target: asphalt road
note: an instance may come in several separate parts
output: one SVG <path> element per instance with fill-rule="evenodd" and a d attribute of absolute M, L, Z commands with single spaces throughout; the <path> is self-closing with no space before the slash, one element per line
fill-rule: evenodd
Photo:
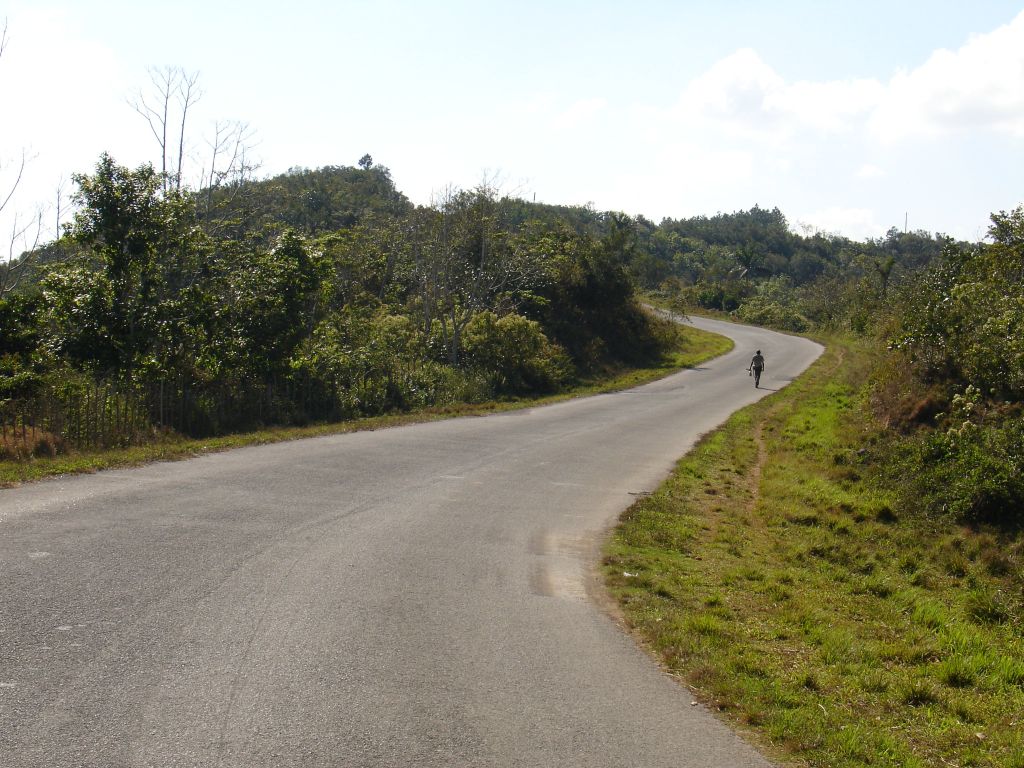
<path fill-rule="evenodd" d="M 6 768 L 136 766 L 545 766 L 768 766 L 766 761 L 665 675 L 600 608 L 593 565 L 598 541 L 609 523 L 641 493 L 653 489 L 700 436 L 736 410 L 790 381 L 821 353 L 817 344 L 767 331 L 697 319 L 696 323 L 736 339 L 735 351 L 704 366 L 634 390 L 509 413 L 249 448 L 184 461 L 47 481 L 0 492 L 0 763 Z M 761 390 L 755 390 L 745 368 L 756 347 L 768 358 Z"/>

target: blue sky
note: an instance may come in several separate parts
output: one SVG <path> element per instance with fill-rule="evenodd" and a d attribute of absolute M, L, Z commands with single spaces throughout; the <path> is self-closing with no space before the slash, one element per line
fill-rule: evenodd
<path fill-rule="evenodd" d="M 296 166 L 353 165 L 365 152 L 390 169 L 398 187 L 420 204 L 449 184 L 467 187 L 495 174 L 508 192 L 550 203 L 584 204 L 662 219 L 778 205 L 796 231 L 819 229 L 859 238 L 879 236 L 894 225 L 976 239 L 984 235 L 990 212 L 1017 207 L 1024 197 L 1024 4 L 986 0 L 831 3 L 798 1 L 632 2 L 224 2 L 6 1 L 0 7 L 9 37 L 1 62 L 0 188 L 24 149 L 32 157 L 16 202 L 19 212 L 54 201 L 59 178 L 90 170 L 102 150 L 131 166 L 158 157 L 147 126 L 126 102 L 148 84 L 147 68 L 174 65 L 199 74 L 203 96 L 190 115 L 187 134 L 196 169 L 203 160 L 214 120 L 244 120 L 254 132 L 261 176 Z"/>

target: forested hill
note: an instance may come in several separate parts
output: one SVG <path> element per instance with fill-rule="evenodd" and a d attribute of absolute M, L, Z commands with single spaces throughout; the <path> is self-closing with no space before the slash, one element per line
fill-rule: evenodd
<path fill-rule="evenodd" d="M 449 191 L 432 206 L 413 206 L 395 187 L 388 171 L 365 156 L 357 167 L 296 170 L 262 181 L 240 180 L 193 191 L 148 166 L 128 169 L 104 154 L 91 174 L 75 176 L 77 211 L 62 237 L 0 270 L 0 404 L 19 413 L 56 412 L 64 424 L 80 402 L 94 403 L 100 389 L 118 417 L 117 440 L 127 412 L 133 430 L 156 419 L 181 431 L 204 435 L 266 423 L 291 423 L 559 390 L 585 376 L 660 360 L 675 335 L 640 308 L 621 239 L 601 226 L 603 217 L 589 211 L 537 207 L 501 195 L 489 186 Z"/>
<path fill-rule="evenodd" d="M 820 324 L 829 325 L 848 317 L 850 308 L 872 294 L 885 294 L 890 284 L 905 279 L 938 258 L 949 241 L 943 234 L 890 229 L 885 237 L 858 242 L 840 235 L 815 231 L 797 234 L 779 209 L 768 210 L 756 206 L 750 210 L 681 219 L 665 219 L 657 226 L 640 218 L 636 224 L 639 241 L 630 265 L 638 284 L 649 290 L 663 289 L 681 296 L 684 305 L 737 313 L 740 319 L 798 331 Z"/>
<path fill-rule="evenodd" d="M 778 209 L 761 209 L 660 222 L 579 206 L 539 204 L 504 195 L 485 183 L 472 190 L 449 189 L 430 206 L 415 206 L 396 187 L 388 170 L 366 155 L 355 165 L 296 170 L 263 180 L 237 176 L 194 190 L 146 165 L 132 170 L 103 155 L 92 173 L 75 176 L 77 212 L 61 238 L 1 268 L 3 397 L 28 397 L 58 381 L 115 381 L 124 387 L 166 385 L 189 399 L 189 423 L 212 432 L 250 421 L 322 418 L 505 394 L 553 391 L 596 371 L 649 361 L 661 353 L 666 341 L 637 303 L 637 290 L 660 291 L 683 307 L 731 311 L 744 320 L 795 330 L 840 324 L 863 329 L 890 289 L 938 257 L 946 241 L 939 235 L 891 230 L 884 240 L 858 242 L 826 233 L 796 234 Z M 302 392 L 302 403 L 281 392 Z"/>
<path fill-rule="evenodd" d="M 588 206 L 539 204 L 505 196 L 502 200 L 504 226 L 516 229 L 530 222 L 567 227 L 583 236 L 613 240 L 621 261 L 638 289 L 681 291 L 690 306 L 734 312 L 753 299 L 748 315 L 765 302 L 757 294 L 769 291 L 777 305 L 780 287 L 800 289 L 823 279 L 846 284 L 853 279 L 877 280 L 880 284 L 903 278 L 938 258 L 947 239 L 942 234 L 891 229 L 884 238 L 862 241 L 827 232 L 794 232 L 781 210 L 756 207 L 749 210 L 652 222 L 644 217 L 598 211 Z M 309 239 L 355 227 L 369 220 L 409 220 L 417 209 L 394 184 L 389 170 L 366 156 L 356 166 L 327 166 L 316 169 L 294 168 L 285 173 L 264 179 L 246 179 L 202 189 L 189 196 L 204 229 L 223 238 L 258 238 L 267 242 L 289 228 Z M 37 282 L 49 262 L 64 260 L 77 244 L 66 238 L 38 249 L 27 283 Z M 798 331 L 821 319 L 819 309 L 804 302 L 811 318 L 779 308 L 767 321 Z"/>
<path fill-rule="evenodd" d="M 781 210 L 755 207 L 749 210 L 652 222 L 644 217 L 598 211 L 588 206 L 541 204 L 516 198 L 503 198 L 505 225 L 515 228 L 537 221 L 567 226 L 584 236 L 616 238 L 623 261 L 639 289 L 650 290 L 691 285 L 730 283 L 729 289 L 715 296 L 696 289 L 689 298 L 695 305 L 732 312 L 756 292 L 757 284 L 770 278 L 786 278 L 794 287 L 808 284 L 825 275 L 859 276 L 893 272 L 897 277 L 925 266 L 939 256 L 946 239 L 942 234 L 891 229 L 883 239 L 859 241 L 827 232 L 795 233 Z M 202 215 L 209 223 L 230 222 L 235 234 L 275 234 L 289 227 L 309 238 L 352 227 L 369 217 L 407 218 L 416 208 L 394 184 L 389 169 L 364 156 L 358 167 L 328 166 L 316 169 L 294 168 L 281 175 L 201 191 L 198 197 Z"/>
<path fill-rule="evenodd" d="M 396 189 L 388 169 L 372 163 L 372 159 L 366 156 L 360 167 L 328 166 L 316 169 L 292 168 L 286 173 L 263 180 L 246 180 L 229 186 L 203 189 L 199 194 L 202 216 L 214 222 L 229 222 L 250 232 L 273 232 L 288 227 L 311 237 L 353 226 L 369 215 L 400 217 L 409 215 L 414 207 L 406 196 Z"/>

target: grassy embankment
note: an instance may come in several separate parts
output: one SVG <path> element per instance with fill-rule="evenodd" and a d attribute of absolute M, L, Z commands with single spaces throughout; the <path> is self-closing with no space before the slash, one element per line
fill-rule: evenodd
<path fill-rule="evenodd" d="M 679 369 L 693 366 L 729 351 L 733 342 L 721 336 L 686 326 L 678 328 L 676 348 L 658 364 L 647 368 L 619 371 L 597 379 L 585 381 L 570 391 L 538 398 L 519 398 L 479 404 L 458 404 L 408 413 L 397 413 L 343 422 L 302 427 L 281 427 L 204 439 L 188 439 L 168 434 L 147 444 L 100 451 L 72 452 L 54 457 L 39 457 L 21 461 L 0 459 L 0 487 L 62 474 L 90 472 L 110 468 L 132 466 L 159 460 L 175 460 L 239 447 L 362 430 L 377 429 L 405 424 L 463 416 L 478 415 L 546 404 L 577 397 L 631 388 L 665 376 Z"/>
<path fill-rule="evenodd" d="M 1024 635 L 1022 631 L 1024 536 L 1012 533 L 975 530 L 897 510 L 880 477 L 886 454 L 864 402 L 866 352 L 836 341 L 806 375 L 784 390 L 736 414 L 723 428 L 704 439 L 657 492 L 630 508 L 607 544 L 604 563 L 607 582 L 635 633 L 703 702 L 752 733 L 771 756 L 787 764 L 822 766 L 1024 766 Z"/>

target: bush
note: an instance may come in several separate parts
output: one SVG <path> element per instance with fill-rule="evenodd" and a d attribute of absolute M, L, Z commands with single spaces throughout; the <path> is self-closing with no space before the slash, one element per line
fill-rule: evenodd
<path fill-rule="evenodd" d="M 804 332 L 811 324 L 796 306 L 796 297 L 789 279 L 785 277 L 770 278 L 758 286 L 756 294 L 744 301 L 736 311 L 737 317 L 745 322 L 795 332 Z"/>
<path fill-rule="evenodd" d="M 516 314 L 510 314 L 499 318 L 491 312 L 483 312 L 473 317 L 463 333 L 463 349 L 466 359 L 473 368 L 490 377 L 495 393 L 508 394 L 556 391 L 572 377 L 572 364 L 564 350 L 547 339 L 538 323 Z"/>
<path fill-rule="evenodd" d="M 889 334 L 889 359 L 877 378 L 876 406 L 889 417 L 889 423 L 909 430 L 922 425 L 927 429 L 909 440 L 909 450 L 899 468 L 909 505 L 920 503 L 930 512 L 949 515 L 962 522 L 988 522 L 1002 526 L 1024 525 L 1024 436 L 1021 429 L 1021 406 L 1024 396 L 1024 281 L 1024 206 L 1012 212 L 992 215 L 991 243 L 970 246 L 947 244 L 943 261 L 924 272 L 896 298 L 903 311 Z"/>
<path fill-rule="evenodd" d="M 683 301 L 688 305 L 708 309 L 730 312 L 738 309 L 742 302 L 754 293 L 753 284 L 746 280 L 728 280 L 723 282 L 712 282 L 702 281 L 692 286 L 685 288 L 682 293 Z"/>
<path fill-rule="evenodd" d="M 490 384 L 487 378 L 475 372 L 459 369 L 449 365 L 433 361 L 425 361 L 413 370 L 406 382 L 408 400 L 412 407 L 441 407 L 461 403 L 475 403 L 487 401 L 491 396 Z"/>
<path fill-rule="evenodd" d="M 807 330 L 809 326 L 808 320 L 794 308 L 775 303 L 765 303 L 754 299 L 742 305 L 736 313 L 737 317 L 745 322 L 792 332 L 802 332 Z"/>
<path fill-rule="evenodd" d="M 946 431 L 935 431 L 917 439 L 910 455 L 910 476 L 915 477 L 907 489 L 910 504 L 922 503 L 932 513 L 949 515 L 958 520 L 968 522 L 986 522 L 1004 526 L 1018 526 L 1024 524 L 1024 439 L 1019 420 L 1011 417 L 994 424 L 977 424 L 967 421 Z"/>
<path fill-rule="evenodd" d="M 1023 206 L 1011 214 L 994 214 L 990 235 L 994 242 L 988 245 L 946 248 L 944 261 L 929 270 L 907 288 L 903 301 L 905 308 L 899 327 L 891 339 L 891 346 L 904 351 L 925 380 L 953 386 L 968 384 L 975 386 L 988 398 L 1020 402 L 1024 397 L 1024 369 L 1020 364 L 1024 351 L 1024 248 L 1024 210 Z"/>

